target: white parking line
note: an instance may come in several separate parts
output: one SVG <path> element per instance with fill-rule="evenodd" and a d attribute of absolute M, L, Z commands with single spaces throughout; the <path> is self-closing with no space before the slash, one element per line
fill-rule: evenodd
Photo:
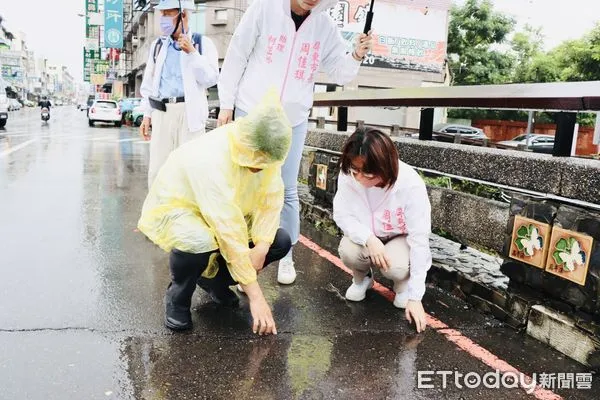
<path fill-rule="evenodd" d="M 89 141 L 100 141 L 110 139 L 116 139 L 116 137 L 112 135 L 110 136 L 106 136 L 94 138 L 92 138 L 86 139 Z"/>
<path fill-rule="evenodd" d="M 38 141 L 38 139 L 32 139 L 30 140 L 25 142 L 12 148 L 11 148 L 0 153 L 0 158 L 1 158 L 19 150 L 33 143 Z"/>

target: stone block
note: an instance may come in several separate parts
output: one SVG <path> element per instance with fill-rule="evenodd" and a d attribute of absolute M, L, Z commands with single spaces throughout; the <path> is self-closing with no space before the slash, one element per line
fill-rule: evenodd
<path fill-rule="evenodd" d="M 459 286 L 463 293 L 467 294 L 467 295 L 472 293 L 474 284 L 475 282 L 470 277 L 463 275 L 459 274 L 457 278 L 457 282 Z"/>
<path fill-rule="evenodd" d="M 467 301 L 471 304 L 478 310 L 485 313 L 492 314 L 496 318 L 502 321 L 506 320 L 510 316 L 505 310 L 489 301 L 482 298 L 476 295 L 471 295 L 467 297 Z"/>
<path fill-rule="evenodd" d="M 515 289 L 509 287 L 507 294 L 508 296 L 506 310 L 512 317 L 524 324 L 526 323 L 531 309 L 534 305 L 543 303 L 543 299 L 537 295 L 526 290 L 521 290 L 515 291 Z"/>
<path fill-rule="evenodd" d="M 588 332 L 598 338 L 600 338 L 600 319 L 596 319 L 591 315 L 580 311 L 576 311 L 573 315 L 576 325 L 580 328 Z"/>
<path fill-rule="evenodd" d="M 491 301 L 492 297 L 492 293 L 493 289 L 491 287 L 476 281 L 473 284 L 471 292 L 472 294 L 477 296 L 488 301 Z"/>
<path fill-rule="evenodd" d="M 573 359 L 583 364 L 592 368 L 600 368 L 600 341 L 592 336 L 587 332 L 577 327 L 574 320 L 568 316 L 557 312 L 549 308 L 542 305 L 536 305 L 532 307 L 529 317 L 527 327 L 527 333 L 531 336 L 545 343 Z"/>
<path fill-rule="evenodd" d="M 567 158 L 561 162 L 562 170 L 561 190 L 560 194 L 565 197 L 578 199 L 594 203 L 597 203 L 600 198 L 600 161 L 596 160 L 579 159 L 575 158 Z"/>
<path fill-rule="evenodd" d="M 502 251 L 505 227 L 509 214 L 509 206 L 503 203 L 448 189 L 436 187 L 428 187 L 432 209 L 432 224 L 435 229 L 442 229 L 463 243 L 479 245 L 498 251 Z"/>
<path fill-rule="evenodd" d="M 494 289 L 493 288 L 491 295 L 491 302 L 499 307 L 504 309 L 507 306 L 508 302 L 508 296 L 506 292 L 502 290 Z"/>

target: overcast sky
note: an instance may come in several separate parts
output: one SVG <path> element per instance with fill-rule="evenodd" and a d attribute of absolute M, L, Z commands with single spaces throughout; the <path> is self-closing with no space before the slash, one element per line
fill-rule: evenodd
<path fill-rule="evenodd" d="M 6 25 L 10 30 L 23 31 L 26 35 L 28 47 L 39 55 L 45 56 L 53 63 L 65 64 L 78 82 L 82 78 L 82 50 L 84 43 L 84 19 L 76 15 L 84 12 L 84 0 L 62 0 L 58 1 L 40 0 L 2 0 L 0 7 L 0 14 L 4 17 Z M 564 40 L 578 38 L 594 27 L 595 21 L 600 21 L 600 0 L 493 0 L 497 9 L 515 16 L 521 26 L 528 23 L 534 26 L 541 26 L 546 37 L 546 48 L 552 48 Z M 454 0 L 460 4 L 465 0 Z"/>
<path fill-rule="evenodd" d="M 84 43 L 85 27 L 85 19 L 77 16 L 78 13 L 84 13 L 85 7 L 84 0 L 62 0 L 58 1 L 38 0 L 1 0 L 0 5 L 0 14 L 4 19 L 3 24 L 11 31 L 22 31 L 26 36 L 27 45 L 29 49 L 35 51 L 36 56 L 44 56 L 52 63 L 63 64 L 67 67 L 78 83 L 82 78 L 82 55 Z"/>
<path fill-rule="evenodd" d="M 542 27 L 545 38 L 545 49 L 551 49 L 565 40 L 579 38 L 594 27 L 596 22 L 600 22 L 600 0 L 492 0 L 496 10 L 512 15 L 517 19 L 519 29 L 527 23 L 535 27 Z M 454 0 L 455 3 L 464 3 L 465 0 Z"/>

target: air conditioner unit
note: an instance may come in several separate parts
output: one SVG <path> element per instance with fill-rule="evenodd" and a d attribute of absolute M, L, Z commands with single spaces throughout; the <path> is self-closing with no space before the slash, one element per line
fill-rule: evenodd
<path fill-rule="evenodd" d="M 132 39 L 132 46 L 134 46 L 135 47 L 139 45 L 139 37 L 137 36 L 133 36 Z"/>

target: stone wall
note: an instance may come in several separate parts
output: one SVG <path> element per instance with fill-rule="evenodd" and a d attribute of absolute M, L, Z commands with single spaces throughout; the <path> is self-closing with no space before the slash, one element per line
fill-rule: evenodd
<path fill-rule="evenodd" d="M 590 202 L 597 202 L 600 197 L 600 160 L 554 157 L 544 154 L 436 142 L 394 137 L 399 150 L 400 158 L 412 166 L 436 170 L 442 172 L 506 185 Z M 306 146 L 339 152 L 349 134 L 325 130 L 313 129 L 307 135 Z"/>
<path fill-rule="evenodd" d="M 434 230 L 448 232 L 453 237 L 463 243 L 496 251 L 500 253 L 503 248 L 505 227 L 509 216 L 509 208 L 507 204 L 448 189 L 436 187 L 428 187 L 429 196 L 432 209 L 432 224 Z"/>
<path fill-rule="evenodd" d="M 478 247 L 483 247 L 500 253 L 503 248 L 505 230 L 509 214 L 509 208 L 507 204 L 448 189 L 429 186 L 428 191 L 432 209 L 432 225 L 434 230 L 443 231 L 465 244 Z M 308 182 L 315 204 L 327 208 L 331 208 L 333 197 L 337 189 L 337 176 L 339 172 L 338 163 L 339 157 L 336 153 L 324 151 L 318 149 L 306 148 L 304 152 L 300 173 L 300 179 Z M 320 190 L 315 187 L 317 172 L 317 164 L 327 166 L 326 190 Z"/>

